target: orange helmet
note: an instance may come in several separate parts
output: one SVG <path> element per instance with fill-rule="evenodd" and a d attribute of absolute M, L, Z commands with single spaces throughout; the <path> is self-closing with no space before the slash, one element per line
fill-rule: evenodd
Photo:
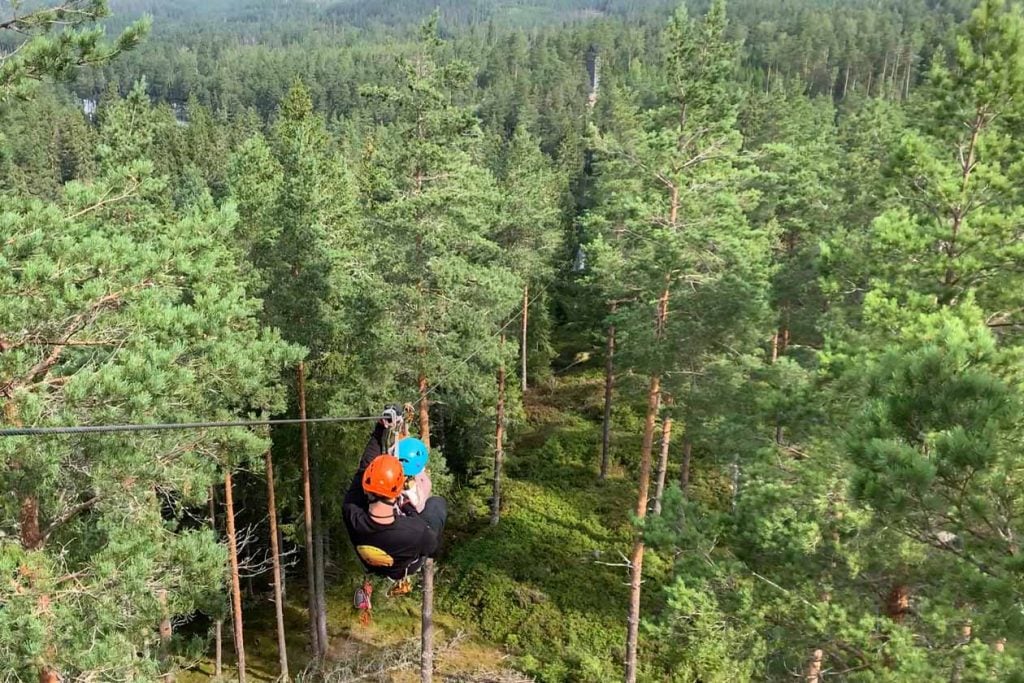
<path fill-rule="evenodd" d="M 382 454 L 375 458 L 369 465 L 364 472 L 362 484 L 363 490 L 368 494 L 372 494 L 382 498 L 391 499 L 397 498 L 404 487 L 405 479 L 401 462 L 394 456 L 387 454 Z"/>

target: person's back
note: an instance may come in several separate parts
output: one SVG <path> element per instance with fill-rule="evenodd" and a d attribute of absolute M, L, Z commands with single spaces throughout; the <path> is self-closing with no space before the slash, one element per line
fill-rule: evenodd
<path fill-rule="evenodd" d="M 395 457 L 384 453 L 386 426 L 382 421 L 376 425 L 343 503 L 343 514 L 347 530 L 358 555 L 368 571 L 396 580 L 400 580 L 419 570 L 425 558 L 435 556 L 440 546 L 440 537 L 447 515 L 447 508 L 444 499 L 428 495 L 420 513 L 412 503 L 403 505 L 399 514 L 397 502 L 404 488 L 405 479 L 401 464 Z"/>

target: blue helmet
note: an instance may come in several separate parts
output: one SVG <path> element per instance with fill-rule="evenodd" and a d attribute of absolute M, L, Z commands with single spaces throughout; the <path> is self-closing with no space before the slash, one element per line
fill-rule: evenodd
<path fill-rule="evenodd" d="M 407 437 L 402 439 L 398 442 L 396 456 L 402 465 L 404 474 L 408 477 L 416 476 L 426 468 L 429 456 L 429 450 L 424 442 L 416 438 Z"/>

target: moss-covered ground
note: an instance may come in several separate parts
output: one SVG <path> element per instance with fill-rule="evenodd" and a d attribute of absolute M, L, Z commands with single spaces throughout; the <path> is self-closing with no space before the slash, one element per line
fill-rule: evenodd
<path fill-rule="evenodd" d="M 455 520 L 438 567 L 435 618 L 438 630 L 437 680 L 459 681 L 514 680 L 527 676 L 546 681 L 607 681 L 618 677 L 624 643 L 627 578 L 620 553 L 629 552 L 630 512 L 635 504 L 633 483 L 618 470 L 605 481 L 599 480 L 600 428 L 598 421 L 601 390 L 600 377 L 579 375 L 531 391 L 526 398 L 526 420 L 510 435 L 501 522 L 493 528 L 486 518 Z M 329 592 L 330 661 L 337 673 L 328 680 L 413 681 L 417 663 L 420 616 L 419 591 L 401 598 L 388 598 L 381 583 L 375 593 L 372 625 L 362 626 L 352 605 L 352 591 L 362 576 L 352 567 L 345 567 Z M 276 678 L 277 661 L 272 608 L 268 607 L 247 614 L 247 651 L 250 680 L 267 681 Z M 304 596 L 295 589 L 288 595 L 289 652 L 293 678 L 307 665 Z M 195 670 L 178 678 L 184 683 L 209 680 L 213 666 L 205 661 Z M 634 437 L 616 436 L 617 448 L 635 450 Z"/>

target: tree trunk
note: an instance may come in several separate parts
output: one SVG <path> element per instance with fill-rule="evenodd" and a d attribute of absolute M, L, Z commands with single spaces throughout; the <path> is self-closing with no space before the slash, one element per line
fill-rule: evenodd
<path fill-rule="evenodd" d="M 298 394 L 300 419 L 304 421 L 300 423 L 301 459 L 303 486 L 304 516 L 307 573 L 307 582 L 310 641 L 310 651 L 315 659 L 321 651 L 318 640 L 316 591 L 316 567 L 313 534 L 314 523 L 311 488 L 308 440 L 308 431 L 306 419 L 305 383 L 304 363 L 300 361 L 298 369 Z"/>
<path fill-rule="evenodd" d="M 740 493 L 741 479 L 741 474 L 738 454 L 734 454 L 731 466 L 731 510 L 735 512 L 737 506 Z"/>
<path fill-rule="evenodd" d="M 311 469 L 314 529 L 315 587 L 316 623 L 318 652 L 317 657 L 322 660 L 326 657 L 329 641 L 327 633 L 325 587 L 325 551 L 319 464 L 316 458 L 312 456 L 310 465 Z"/>
<path fill-rule="evenodd" d="M 20 538 L 22 546 L 26 551 L 39 550 L 43 545 L 43 537 L 40 526 L 39 517 L 39 505 L 38 500 L 35 496 L 27 495 L 22 498 L 19 517 L 20 527 Z"/>
<path fill-rule="evenodd" d="M 528 329 L 529 299 L 529 285 L 525 284 L 523 292 L 523 304 L 521 322 L 521 338 L 520 343 L 521 365 L 521 389 L 524 395 L 526 393 L 528 384 L 527 379 L 528 375 L 527 370 L 527 351 Z"/>
<path fill-rule="evenodd" d="M 817 648 L 813 653 L 807 669 L 807 673 L 805 679 L 806 683 L 819 683 L 821 678 L 821 673 L 823 658 L 823 650 Z"/>
<path fill-rule="evenodd" d="M 950 676 L 950 683 L 959 683 L 962 679 L 965 662 L 964 655 L 960 653 L 957 657 L 953 665 Z M 973 630 L 972 623 L 968 619 L 961 627 L 961 635 L 959 643 L 961 647 L 968 645 L 972 641 Z"/>
<path fill-rule="evenodd" d="M 225 483 L 225 493 L 226 519 L 231 577 L 234 636 L 235 648 L 237 657 L 238 679 L 239 683 L 246 683 L 246 670 L 244 646 L 243 621 L 236 535 L 233 499 L 232 476 L 230 468 L 226 468 L 224 473 Z"/>
<path fill-rule="evenodd" d="M 781 354 L 785 353 L 789 338 L 788 326 L 783 325 L 772 337 L 770 364 L 774 365 L 778 360 Z M 774 436 L 774 440 L 777 445 L 782 445 L 784 437 L 782 424 L 778 415 L 775 416 Z"/>
<path fill-rule="evenodd" d="M 161 609 L 161 620 L 158 628 L 160 640 L 160 655 L 161 665 L 166 671 L 162 678 L 163 683 L 174 683 L 175 677 L 170 665 L 170 647 L 172 635 L 172 628 L 168 606 L 168 593 L 166 589 L 161 589 L 157 591 L 157 599 Z"/>
<path fill-rule="evenodd" d="M 886 611 L 888 615 L 895 623 L 899 624 L 903 623 L 906 615 L 910 609 L 910 588 L 904 584 L 898 584 L 892 588 L 888 597 L 887 602 Z"/>
<path fill-rule="evenodd" d="M 430 447 L 430 424 L 427 376 L 421 371 L 418 380 L 418 384 L 420 396 L 419 409 L 420 438 L 429 449 Z"/>
<path fill-rule="evenodd" d="M 665 482 L 669 457 L 669 450 L 672 425 L 673 419 L 667 416 L 663 421 L 661 449 L 658 473 L 657 477 L 653 510 L 653 516 L 660 516 L 662 508 L 662 498 L 665 486 Z"/>
<path fill-rule="evenodd" d="M 497 525 L 500 520 L 501 483 L 504 455 L 505 407 L 506 373 L 503 359 L 498 371 L 498 394 L 496 410 L 496 436 L 491 521 L 491 525 Z M 505 337 L 502 333 L 500 344 L 504 354 Z"/>
<path fill-rule="evenodd" d="M 691 460 L 692 450 L 692 443 L 688 437 L 685 437 L 683 447 L 683 459 L 680 476 L 680 485 L 684 497 L 687 496 L 690 479 Z"/>
<path fill-rule="evenodd" d="M 434 572 L 434 562 L 433 558 L 427 558 L 422 571 L 423 579 L 422 623 L 421 634 L 421 683 L 431 683 L 433 672 L 433 637 L 434 633 L 433 624 Z"/>
<path fill-rule="evenodd" d="M 223 661 L 222 655 L 223 649 L 222 645 L 223 631 L 223 619 L 216 619 L 214 624 L 215 638 L 215 664 L 214 675 L 215 679 L 219 680 L 223 673 L 222 665 Z M 215 486 L 210 486 L 209 503 L 211 526 L 216 537 L 217 530 L 216 517 Z"/>
<path fill-rule="evenodd" d="M 642 565 L 644 554 L 644 543 L 642 530 L 637 530 L 630 565 L 630 598 L 626 652 L 625 683 L 635 683 L 637 672 L 637 658 L 642 572 Z M 649 490 L 654 428 L 660 401 L 660 376 L 655 374 L 650 377 L 647 412 L 642 446 L 638 501 L 636 511 L 637 517 L 642 521 L 646 515 Z"/>
<path fill-rule="evenodd" d="M 608 325 L 605 364 L 604 409 L 602 429 L 602 454 L 600 468 L 600 479 L 603 480 L 607 478 L 609 466 L 612 404 L 615 377 L 614 372 L 614 358 L 616 338 L 616 329 L 614 325 Z M 613 304 L 611 313 L 615 313 L 616 308 Z"/>
<path fill-rule="evenodd" d="M 274 594 L 280 671 L 282 680 L 288 681 L 289 677 L 283 608 L 283 575 L 281 571 L 279 537 L 276 508 L 275 482 L 271 450 L 267 449 L 265 457 L 268 504 L 268 513 L 270 524 L 270 537 L 273 572 Z"/>

